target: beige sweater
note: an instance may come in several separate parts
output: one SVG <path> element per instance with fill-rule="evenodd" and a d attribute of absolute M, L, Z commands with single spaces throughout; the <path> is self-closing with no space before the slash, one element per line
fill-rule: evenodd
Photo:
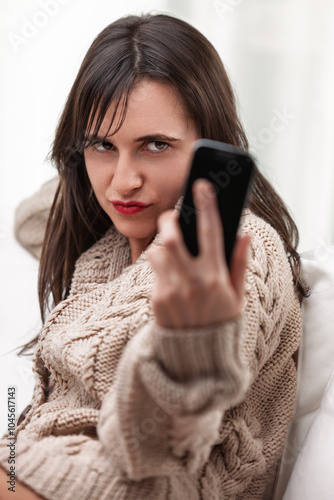
<path fill-rule="evenodd" d="M 155 273 L 144 252 L 132 266 L 128 239 L 111 226 L 104 237 L 78 259 L 69 296 L 52 311 L 41 334 L 34 358 L 36 382 L 29 412 L 17 429 L 16 454 L 16 477 L 49 500 L 168 500 L 260 499 L 280 457 L 294 405 L 296 386 L 296 371 L 292 356 L 299 344 L 302 330 L 301 310 L 294 291 L 291 270 L 279 236 L 267 223 L 245 210 L 241 230 L 252 235 L 252 249 L 246 280 L 244 313 L 241 318 L 213 327 L 190 328 L 181 330 L 160 328 L 155 322 L 149 299 Z M 8 442 L 6 434 L 0 441 L 0 463 L 8 469 Z M 151 244 L 162 245 L 159 233 Z M 175 208 L 180 211 L 181 198 Z"/>

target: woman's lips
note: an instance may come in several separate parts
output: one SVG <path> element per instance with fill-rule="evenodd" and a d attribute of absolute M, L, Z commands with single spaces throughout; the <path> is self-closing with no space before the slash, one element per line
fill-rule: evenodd
<path fill-rule="evenodd" d="M 126 206 L 118 204 L 112 203 L 112 204 L 117 211 L 122 214 L 127 215 L 131 215 L 144 210 L 150 206 L 151 205 L 145 206 Z"/>

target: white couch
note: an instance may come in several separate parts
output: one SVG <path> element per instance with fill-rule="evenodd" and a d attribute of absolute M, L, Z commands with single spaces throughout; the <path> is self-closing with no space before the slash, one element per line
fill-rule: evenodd
<path fill-rule="evenodd" d="M 302 277 L 312 288 L 312 294 L 303 302 L 303 336 L 299 350 L 298 367 L 298 390 L 294 416 L 291 423 L 281 464 L 274 500 L 333 500 L 334 496 L 334 247 L 320 244 L 313 250 L 302 254 Z"/>

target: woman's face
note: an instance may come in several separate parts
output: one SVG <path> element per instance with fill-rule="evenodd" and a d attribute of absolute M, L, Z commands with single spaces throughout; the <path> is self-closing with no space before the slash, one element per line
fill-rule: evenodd
<path fill-rule="evenodd" d="M 194 122 L 188 115 L 180 96 L 174 88 L 169 85 L 154 81 L 144 81 L 137 84 L 130 93 L 125 121 L 117 133 L 107 138 L 105 142 L 98 142 L 85 150 L 85 161 L 88 175 L 98 202 L 120 232 L 129 238 L 133 264 L 157 232 L 157 218 L 164 211 L 174 207 L 182 193 L 189 169 L 193 142 L 200 137 Z M 133 214 L 120 213 L 113 204 L 113 200 L 125 202 L 134 201 L 150 205 L 143 210 Z M 114 105 L 112 104 L 109 108 L 99 131 L 99 136 L 103 137 L 107 131 L 113 115 Z M 119 120 L 117 114 L 114 124 Z"/>

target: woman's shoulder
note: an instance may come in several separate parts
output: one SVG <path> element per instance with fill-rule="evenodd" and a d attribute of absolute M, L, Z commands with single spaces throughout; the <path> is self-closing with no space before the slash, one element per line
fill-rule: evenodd
<path fill-rule="evenodd" d="M 264 219 L 253 212 L 249 207 L 243 210 L 240 224 L 240 228 L 242 232 L 250 232 L 257 235 L 270 239 L 272 238 L 276 240 L 277 238 L 281 240 L 281 239 L 276 229 Z"/>
<path fill-rule="evenodd" d="M 293 276 L 288 255 L 285 248 L 284 243 L 277 230 L 270 224 L 247 208 L 242 215 L 239 231 L 242 234 L 251 234 L 251 239 L 249 261 L 249 269 L 252 275 L 255 275 L 265 282 L 272 281 L 281 281 L 286 286 L 290 286 L 293 290 Z"/>
<path fill-rule="evenodd" d="M 278 232 L 274 227 L 265 220 L 257 215 L 248 208 L 246 208 L 242 214 L 239 231 L 242 234 L 250 234 L 252 237 L 251 247 L 255 246 L 259 249 L 262 248 L 267 253 L 271 253 L 283 255 L 287 258 L 287 256 L 283 241 Z"/>

